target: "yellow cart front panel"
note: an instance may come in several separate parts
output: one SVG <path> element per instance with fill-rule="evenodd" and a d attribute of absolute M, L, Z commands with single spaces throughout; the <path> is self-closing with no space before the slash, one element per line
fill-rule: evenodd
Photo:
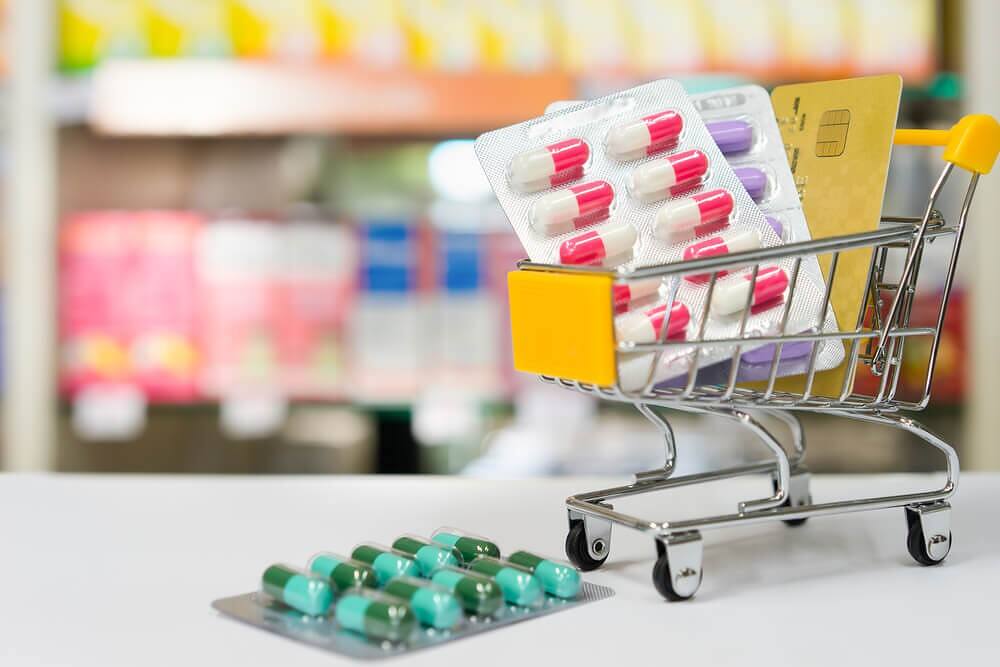
<path fill-rule="evenodd" d="M 514 367 L 520 371 L 569 379 L 602 386 L 610 386 L 616 383 L 615 347 L 612 300 L 612 277 L 607 274 L 587 274 L 542 270 L 519 270 L 508 274 Z"/>

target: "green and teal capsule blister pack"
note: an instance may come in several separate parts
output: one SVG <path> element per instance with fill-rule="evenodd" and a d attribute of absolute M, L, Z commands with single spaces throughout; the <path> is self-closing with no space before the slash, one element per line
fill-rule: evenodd
<path fill-rule="evenodd" d="M 347 556 L 329 552 L 316 553 L 305 568 L 282 564 L 272 565 L 263 570 L 257 591 L 214 601 L 213 607 L 226 616 L 306 644 L 358 659 L 377 659 L 402 654 L 500 628 L 613 595 L 612 589 L 580 580 L 580 574 L 571 564 L 522 550 L 505 555 L 494 541 L 453 528 L 440 528 L 429 536 L 400 535 L 387 546 L 371 543 L 357 544 Z"/>

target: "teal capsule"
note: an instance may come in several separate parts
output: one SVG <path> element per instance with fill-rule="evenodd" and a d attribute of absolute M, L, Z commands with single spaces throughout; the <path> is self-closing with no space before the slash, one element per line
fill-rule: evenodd
<path fill-rule="evenodd" d="M 375 588 L 376 584 L 376 574 L 372 567 L 364 563 L 331 553 L 324 552 L 314 555 L 309 564 L 310 571 L 327 579 L 339 594 L 354 588 L 363 587 Z"/>
<path fill-rule="evenodd" d="M 581 581 L 580 574 L 572 565 L 563 562 L 546 559 L 525 551 L 518 551 L 508 555 L 508 561 L 529 571 L 538 579 L 546 593 L 553 596 L 566 599 L 575 598 L 580 589 Z"/>
<path fill-rule="evenodd" d="M 410 535 L 406 535 L 399 538 L 391 544 L 394 549 L 409 555 L 416 560 L 424 577 L 429 577 L 440 568 L 446 566 L 460 566 L 463 561 L 461 554 L 457 548 L 440 545 L 420 537 Z"/>
<path fill-rule="evenodd" d="M 433 534 L 432 538 L 434 542 L 457 548 L 463 560 L 466 565 L 479 556 L 488 556 L 500 559 L 500 550 L 496 544 L 484 538 L 472 535 L 450 528 L 441 528 Z"/>
<path fill-rule="evenodd" d="M 474 560 L 468 566 L 469 570 L 491 577 L 500 587 L 506 601 L 519 606 L 530 606 L 536 603 L 542 596 L 542 589 L 538 579 L 528 571 L 520 567 L 495 558 L 483 556 Z"/>
<path fill-rule="evenodd" d="M 387 547 L 371 544 L 363 544 L 356 547 L 352 552 L 352 558 L 370 565 L 375 571 L 377 583 L 380 587 L 396 576 L 420 576 L 421 572 L 418 564 L 412 559 L 403 554 L 397 553 Z"/>
<path fill-rule="evenodd" d="M 335 608 L 335 617 L 338 624 L 342 627 L 360 634 L 369 639 L 384 640 L 398 642 L 407 639 L 417 626 L 417 620 L 411 608 L 403 601 L 383 594 L 365 589 L 356 589 L 340 598 Z"/>
<path fill-rule="evenodd" d="M 263 592 L 290 607 L 304 614 L 315 616 L 326 615 L 333 601 L 333 592 L 327 581 L 322 578 L 286 565 L 279 564 L 268 567 L 262 575 L 261 586 Z"/>
<path fill-rule="evenodd" d="M 427 580 L 408 577 L 397 577 L 389 582 L 383 589 L 386 594 L 405 600 L 409 605 L 421 624 L 439 629 L 450 629 L 460 621 L 463 615 L 462 608 L 458 600 L 450 591 Z"/>
<path fill-rule="evenodd" d="M 490 578 L 464 570 L 448 567 L 436 571 L 431 580 L 434 584 L 442 586 L 453 593 L 467 613 L 484 617 L 493 615 L 501 606 L 503 602 L 503 596 L 498 585 Z"/>

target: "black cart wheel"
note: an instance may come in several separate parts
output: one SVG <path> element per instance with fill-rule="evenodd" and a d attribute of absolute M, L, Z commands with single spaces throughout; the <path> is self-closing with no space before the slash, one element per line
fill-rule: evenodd
<path fill-rule="evenodd" d="M 689 600 L 694 596 L 694 592 L 688 595 L 681 595 L 675 590 L 670 571 L 669 562 L 665 551 L 658 558 L 653 568 L 652 577 L 654 586 L 661 596 L 669 601 L 674 602 Z M 699 586 L 703 572 L 703 568 L 699 575 Z"/>
<path fill-rule="evenodd" d="M 599 559 L 595 559 L 590 555 L 583 521 L 573 521 L 565 541 L 565 552 L 570 561 L 581 571 L 592 571 L 602 566 L 606 561 L 610 552 L 609 545 L 602 541 L 599 545 L 600 549 L 594 549 L 602 552 L 603 556 Z"/>
<path fill-rule="evenodd" d="M 924 532 L 918 513 L 907 509 L 906 514 L 908 529 L 906 545 L 909 553 L 914 560 L 921 565 L 928 566 L 938 565 L 944 561 L 950 552 L 952 545 L 952 534 L 949 530 L 947 544 L 943 554 L 932 555 L 929 544 Z"/>
<path fill-rule="evenodd" d="M 809 517 L 803 517 L 796 519 L 783 519 L 782 522 L 789 527 L 797 527 L 805 524 Z M 791 507 L 791 496 L 790 496 L 778 507 Z M 776 480 L 772 480 L 772 487 L 773 491 L 777 491 L 777 484 Z M 812 497 L 810 493 L 807 497 L 806 504 L 812 504 Z"/>

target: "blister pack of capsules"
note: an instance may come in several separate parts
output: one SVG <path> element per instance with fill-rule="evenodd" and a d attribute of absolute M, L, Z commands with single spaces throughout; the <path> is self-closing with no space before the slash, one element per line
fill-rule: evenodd
<path fill-rule="evenodd" d="M 784 229 L 769 223 L 725 158 L 688 95 L 676 81 L 660 80 L 546 114 L 542 117 L 486 133 L 475 141 L 482 167 L 529 257 L 536 262 L 629 269 L 675 262 L 691 257 L 773 246 L 783 243 Z M 751 295 L 751 270 L 734 270 L 717 280 L 703 336 L 707 339 L 774 334 L 780 329 L 792 260 L 761 266 Z M 686 339 L 699 330 L 709 282 L 707 276 L 688 276 L 660 284 L 630 285 L 629 293 L 617 301 L 616 335 L 619 341 L 654 342 L 664 330 L 672 340 Z M 651 379 L 652 353 L 625 357 L 619 368 L 619 384 L 628 391 L 669 379 L 692 368 L 708 366 L 732 356 L 733 350 L 722 346 L 702 347 L 696 359 L 691 346 L 674 346 L 663 353 Z M 793 302 L 788 305 L 789 331 L 802 330 L 822 299 L 822 287 L 813 277 L 800 275 Z M 713 236 L 723 239 L 714 253 L 698 249 Z M 748 341 L 740 347 L 743 352 L 759 347 Z M 751 312 L 742 318 L 749 297 Z"/>
<path fill-rule="evenodd" d="M 610 597 L 614 591 L 582 580 L 579 571 L 568 563 L 521 550 L 504 554 L 493 540 L 452 528 L 440 528 L 428 537 L 402 534 L 389 545 L 366 543 L 356 545 L 347 555 L 320 551 L 303 567 L 276 563 L 263 570 L 259 591 L 216 600 L 212 606 L 229 617 L 319 648 L 358 659 L 381 659 L 423 649 Z"/>
<path fill-rule="evenodd" d="M 786 243 L 806 241 L 811 238 L 769 96 L 764 87 L 747 85 L 692 96 L 692 101 L 717 145 L 728 161 L 744 188 L 764 214 L 768 223 Z M 769 374 L 776 346 L 768 345 L 741 356 L 737 381 L 764 380 Z M 812 351 L 812 342 L 783 344 L 776 377 L 805 373 Z M 722 245 L 729 250 L 747 248 L 746 235 L 720 235 L 702 239 L 685 259 L 722 254 Z M 832 308 L 822 318 L 818 303 L 814 316 L 804 322 L 790 321 L 785 333 L 794 334 L 821 330 L 829 332 L 837 331 L 837 323 Z M 843 345 L 822 343 L 817 353 L 816 370 L 825 370 L 839 365 L 844 359 Z M 724 383 L 729 371 L 729 362 L 725 362 L 699 371 L 698 384 Z M 826 286 L 817 258 L 813 256 L 802 259 L 800 274 L 818 285 Z M 687 377 L 667 383 L 675 386 Z"/>

